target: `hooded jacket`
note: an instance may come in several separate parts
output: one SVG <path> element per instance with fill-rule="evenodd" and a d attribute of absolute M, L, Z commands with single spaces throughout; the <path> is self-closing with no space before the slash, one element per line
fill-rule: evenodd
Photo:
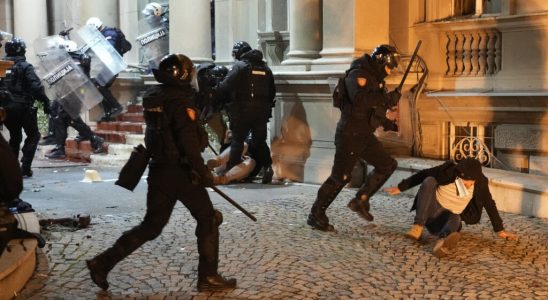
<path fill-rule="evenodd" d="M 483 207 L 485 209 L 491 221 L 494 231 L 497 232 L 504 230 L 503 223 L 491 194 L 489 190 L 487 177 L 482 174 L 476 179 L 474 186 L 473 197 L 464 210 L 460 215 L 463 221 L 467 224 L 476 224 L 480 221 Z M 428 177 L 434 177 L 437 181 L 439 185 L 443 185 L 452 184 L 462 171 L 467 171 L 458 168 L 456 163 L 452 161 L 447 161 L 441 165 L 420 171 L 413 175 L 401 181 L 398 185 L 399 191 L 404 191 L 420 184 Z M 411 210 L 416 209 L 417 199 L 416 196 Z"/>
<path fill-rule="evenodd" d="M 148 88 L 143 97 L 144 116 L 147 126 L 145 134 L 145 144 L 151 155 L 150 166 L 187 166 L 202 176 L 207 176 L 208 171 L 204 163 L 201 153 L 207 145 L 207 135 L 198 120 L 199 113 L 194 104 L 195 92 L 189 84 L 184 84 L 180 86 L 162 84 Z"/>

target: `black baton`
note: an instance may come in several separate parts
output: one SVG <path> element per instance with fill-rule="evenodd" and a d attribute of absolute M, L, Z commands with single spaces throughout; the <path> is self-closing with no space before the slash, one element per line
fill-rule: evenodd
<path fill-rule="evenodd" d="M 422 43 L 422 39 L 417 42 L 417 44 L 411 57 L 401 81 L 399 85 L 399 86 L 395 89 L 401 93 L 404 84 L 409 73 L 413 63 L 417 56 L 418 51 Z"/>
<path fill-rule="evenodd" d="M 256 222 L 257 220 L 254 216 L 243 208 L 236 202 L 223 192 L 220 190 L 215 186 L 211 186 L 212 189 L 230 203 L 237 208 L 247 216 L 251 219 Z"/>

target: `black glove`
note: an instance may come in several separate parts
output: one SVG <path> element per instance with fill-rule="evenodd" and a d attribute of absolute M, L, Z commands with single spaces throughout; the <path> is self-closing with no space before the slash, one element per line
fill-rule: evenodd
<path fill-rule="evenodd" d="M 402 94 L 397 89 L 387 93 L 388 102 L 387 104 L 389 108 L 396 106 L 397 106 Z"/>

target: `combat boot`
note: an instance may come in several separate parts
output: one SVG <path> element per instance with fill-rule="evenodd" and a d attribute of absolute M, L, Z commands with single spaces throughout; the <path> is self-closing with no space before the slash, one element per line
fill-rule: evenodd
<path fill-rule="evenodd" d="M 56 144 L 56 140 L 54 136 L 55 135 L 49 135 L 45 137 L 37 144 L 42 145 L 54 145 Z"/>
<path fill-rule="evenodd" d="M 198 284 L 197 287 L 199 292 L 208 291 L 219 291 L 227 289 L 232 289 L 236 287 L 237 281 L 235 278 L 230 278 L 226 279 L 218 274 L 214 274 L 216 275 L 200 277 L 198 280 Z"/>
<path fill-rule="evenodd" d="M 352 199 L 348 204 L 347 206 L 353 211 L 357 213 L 363 218 L 368 221 L 373 221 L 374 217 L 369 212 L 370 208 L 369 199 L 370 198 L 365 195 L 361 196 L 361 198 L 366 198 L 364 199 L 358 199 L 357 197 Z"/>
<path fill-rule="evenodd" d="M 57 146 L 44 156 L 50 159 L 62 159 L 66 158 L 66 155 L 64 147 L 62 146 L 57 145 Z"/>
<path fill-rule="evenodd" d="M 104 142 L 104 139 L 98 136 L 95 135 L 91 137 L 91 145 L 93 149 L 93 152 L 97 154 L 98 153 L 102 153 L 103 151 L 102 147 Z"/>
<path fill-rule="evenodd" d="M 31 169 L 30 165 L 22 165 L 21 168 L 23 178 L 29 178 L 33 176 L 33 171 Z"/>
<path fill-rule="evenodd" d="M 89 269 L 91 279 L 97 286 L 106 291 L 109 287 L 109 282 L 108 284 L 107 277 L 109 272 L 111 268 L 106 267 L 105 265 L 100 262 L 97 258 L 95 258 L 90 260 L 86 260 L 86 264 L 88 269 Z"/>
<path fill-rule="evenodd" d="M 265 167 L 264 170 L 262 181 L 262 184 L 269 184 L 272 182 L 273 174 L 273 170 L 271 166 L 267 166 L 269 167 Z"/>
<path fill-rule="evenodd" d="M 313 205 L 310 213 L 308 217 L 307 224 L 315 228 L 316 229 L 328 232 L 335 231 L 334 226 L 329 224 L 329 220 L 325 213 L 327 208 L 326 201 L 322 201 L 321 199 L 317 199 Z"/>

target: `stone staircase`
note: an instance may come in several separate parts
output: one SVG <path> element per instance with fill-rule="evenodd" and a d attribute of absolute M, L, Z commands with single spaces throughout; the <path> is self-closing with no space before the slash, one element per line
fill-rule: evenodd
<path fill-rule="evenodd" d="M 134 146 L 144 142 L 144 130 L 145 124 L 141 105 L 131 104 L 127 106 L 127 111 L 117 116 L 116 121 L 98 122 L 94 132 L 105 140 L 103 147 L 103 153 L 98 154 L 94 154 L 90 142 L 86 141 L 76 142 L 74 137 L 68 138 L 65 144 L 65 151 L 68 159 L 72 161 L 89 162 L 94 165 L 109 166 L 122 166 L 127 160 Z"/>

